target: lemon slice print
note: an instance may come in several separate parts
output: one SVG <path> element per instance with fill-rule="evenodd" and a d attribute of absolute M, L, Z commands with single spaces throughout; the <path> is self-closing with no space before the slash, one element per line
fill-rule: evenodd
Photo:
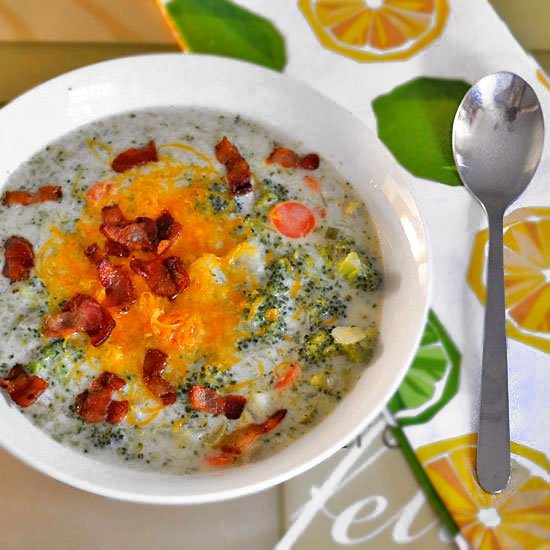
<path fill-rule="evenodd" d="M 507 332 L 510 337 L 550 354 L 550 208 L 521 208 L 506 217 L 504 227 L 504 270 L 507 324 Z M 485 282 L 485 271 L 488 234 L 486 229 L 478 233 L 474 242 L 468 274 L 468 282 L 481 303 L 485 303 L 486 295 Z"/>
<path fill-rule="evenodd" d="M 464 536 L 473 548 L 487 550 L 499 550 L 506 549 L 523 550 L 548 549 L 550 537 L 550 461 L 541 453 L 528 447 L 515 443 L 511 444 L 512 464 L 512 475 L 510 484 L 504 492 L 498 495 L 492 495 L 483 491 L 477 483 L 475 475 L 475 452 L 476 438 L 475 433 L 435 443 L 417 449 L 416 453 L 427 474 Z"/>
<path fill-rule="evenodd" d="M 456 395 L 458 388 L 461 356 L 451 339 L 433 311 L 430 311 L 420 346 L 406 377 L 388 405 L 395 418 L 401 426 L 424 423 L 432 418 Z"/>
<path fill-rule="evenodd" d="M 442 33 L 448 14 L 448 5 L 446 0 L 298 0 L 301 10 L 322 44 L 329 49 L 362 62 L 400 60 L 407 59 L 436 39 Z"/>

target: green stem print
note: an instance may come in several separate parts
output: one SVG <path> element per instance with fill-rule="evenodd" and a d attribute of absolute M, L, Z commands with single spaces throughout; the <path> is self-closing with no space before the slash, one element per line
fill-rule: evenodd
<path fill-rule="evenodd" d="M 451 145 L 451 131 L 455 113 L 470 85 L 462 80 L 450 80 L 421 77 L 402 84 L 387 94 L 376 98 L 372 104 L 377 121 L 379 137 L 390 150 L 401 165 L 415 176 L 453 186 L 462 185 L 454 164 Z"/>
<path fill-rule="evenodd" d="M 429 478 L 424 470 L 408 440 L 401 429 L 398 427 L 391 427 L 392 433 L 397 441 L 410 467 L 413 474 L 422 488 L 427 499 L 431 504 L 451 536 L 455 536 L 459 531 L 458 527 L 432 484 Z"/>
<path fill-rule="evenodd" d="M 390 401 L 388 406 L 399 425 L 404 426 L 424 423 L 432 419 L 456 394 L 458 390 L 461 356 L 445 329 L 431 309 L 419 349 L 403 382 Z"/>
<path fill-rule="evenodd" d="M 240 59 L 281 71 L 286 66 L 286 57 L 284 40 L 281 34 L 270 21 L 243 8 L 228 0 L 170 0 L 166 5 L 166 9 L 176 29 L 181 35 L 186 46 L 191 52 L 218 55 Z"/>

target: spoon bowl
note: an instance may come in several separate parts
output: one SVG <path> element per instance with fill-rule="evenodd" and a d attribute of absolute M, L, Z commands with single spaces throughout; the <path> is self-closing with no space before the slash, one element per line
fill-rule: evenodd
<path fill-rule="evenodd" d="M 504 209 L 519 197 L 531 180 L 541 158 L 544 140 L 544 124 L 540 104 L 532 87 L 519 76 L 509 72 L 499 72 L 484 77 L 467 92 L 458 109 L 453 126 L 453 151 L 458 172 L 464 184 L 484 206 L 488 201 L 493 209 L 497 206 Z"/>
<path fill-rule="evenodd" d="M 454 158 L 463 183 L 481 204 L 487 213 L 489 230 L 489 249 L 487 267 L 487 288 L 482 365 L 480 411 L 476 464 L 478 480 L 482 488 L 491 493 L 501 492 L 507 485 L 510 477 L 510 445 L 507 361 L 503 264 L 503 218 L 506 208 L 521 195 L 533 177 L 542 155 L 544 139 L 544 123 L 540 105 L 533 89 L 521 77 L 509 72 L 501 72 L 485 76 L 469 90 L 460 105 L 454 120 L 452 141 Z"/>

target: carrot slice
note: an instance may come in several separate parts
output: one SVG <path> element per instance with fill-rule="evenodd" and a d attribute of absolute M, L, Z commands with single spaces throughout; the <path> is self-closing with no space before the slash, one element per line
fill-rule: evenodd
<path fill-rule="evenodd" d="M 303 179 L 306 185 L 312 189 L 314 191 L 318 193 L 320 192 L 320 182 L 315 178 L 311 176 L 307 175 L 306 174 L 303 178 Z"/>
<path fill-rule="evenodd" d="M 291 386 L 296 380 L 301 373 L 301 369 L 298 363 L 292 363 L 281 377 L 274 383 L 274 388 L 279 391 L 284 390 Z"/>
<path fill-rule="evenodd" d="M 303 204 L 295 201 L 286 201 L 276 205 L 269 213 L 269 219 L 278 232 L 287 237 L 295 239 L 307 236 L 316 227 L 316 219 L 314 214 L 310 208 Z"/>
<path fill-rule="evenodd" d="M 205 457 L 204 462 L 209 466 L 216 467 L 225 466 L 231 464 L 235 461 L 235 457 L 236 456 L 224 453 L 221 454 L 210 456 Z"/>

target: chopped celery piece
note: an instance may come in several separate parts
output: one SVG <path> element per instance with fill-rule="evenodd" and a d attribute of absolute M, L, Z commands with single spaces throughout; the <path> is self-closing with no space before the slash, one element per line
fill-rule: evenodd
<path fill-rule="evenodd" d="M 339 263 L 337 269 L 338 273 L 348 280 L 349 282 L 353 282 L 361 272 L 362 268 L 362 264 L 361 260 L 356 252 L 352 251 Z"/>

